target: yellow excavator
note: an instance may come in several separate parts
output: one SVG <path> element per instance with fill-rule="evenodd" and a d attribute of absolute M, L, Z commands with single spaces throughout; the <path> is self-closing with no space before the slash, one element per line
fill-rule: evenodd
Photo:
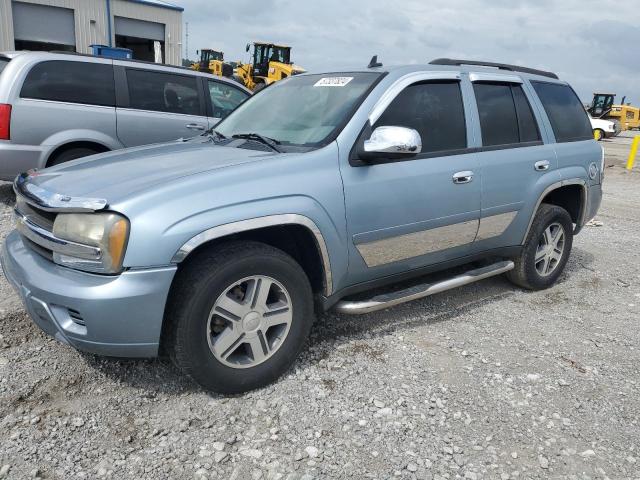
<path fill-rule="evenodd" d="M 244 64 L 239 61 L 234 70 L 233 77 L 238 82 L 243 84 L 248 88 L 255 91 L 259 91 L 272 83 L 297 74 L 304 73 L 306 70 L 301 67 L 296 65 L 291 62 L 291 47 L 272 43 L 258 42 L 251 44 L 247 44 L 246 49 L 248 53 L 253 45 L 252 63 Z"/>
<path fill-rule="evenodd" d="M 203 49 L 197 52 L 200 56 L 199 62 L 193 63 L 190 68 L 197 71 L 207 72 L 218 76 L 231 77 L 233 76 L 234 64 L 225 62 L 224 59 L 224 53 L 214 49 Z"/>

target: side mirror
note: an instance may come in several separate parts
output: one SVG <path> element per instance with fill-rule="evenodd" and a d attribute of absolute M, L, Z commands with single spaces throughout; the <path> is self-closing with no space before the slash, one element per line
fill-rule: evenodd
<path fill-rule="evenodd" d="M 414 155 L 420 153 L 422 148 L 422 143 L 420 135 L 416 130 L 404 127 L 394 126 L 382 126 L 375 129 L 368 140 L 365 140 L 360 156 L 365 159 L 372 159 L 384 157 L 392 157 L 396 155 Z"/>
<path fill-rule="evenodd" d="M 248 43 L 247 42 L 245 49 L 246 52 L 249 52 L 250 48 L 250 44 Z"/>
<path fill-rule="evenodd" d="M 198 55 L 200 55 L 200 51 L 198 50 L 196 50 L 196 55 L 200 56 Z"/>

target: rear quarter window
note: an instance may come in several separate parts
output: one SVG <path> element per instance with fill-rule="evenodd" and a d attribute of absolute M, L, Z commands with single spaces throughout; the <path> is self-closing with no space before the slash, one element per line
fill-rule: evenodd
<path fill-rule="evenodd" d="M 3 71 L 7 65 L 8 65 L 9 61 L 8 59 L 0 58 L 0 73 L 1 75 Z"/>
<path fill-rule="evenodd" d="M 42 62 L 34 66 L 27 75 L 21 91 L 21 97 L 25 98 L 104 106 L 115 106 L 115 89 L 113 69 L 112 65 L 98 63 L 71 61 L 61 61 L 55 60 Z"/>
<path fill-rule="evenodd" d="M 591 125 L 586 112 L 582 104 L 576 94 L 571 87 L 567 85 L 536 81 L 530 81 L 535 90 L 543 106 L 551 124 L 557 142 L 568 142 L 586 140 L 592 139 L 592 132 Z"/>

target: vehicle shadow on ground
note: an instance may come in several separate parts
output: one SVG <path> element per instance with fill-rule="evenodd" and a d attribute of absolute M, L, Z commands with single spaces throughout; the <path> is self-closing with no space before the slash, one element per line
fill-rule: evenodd
<path fill-rule="evenodd" d="M 0 204 L 2 204 L 11 207 L 15 204 L 15 193 L 13 189 L 12 183 L 7 182 L 7 183 L 0 181 Z"/>

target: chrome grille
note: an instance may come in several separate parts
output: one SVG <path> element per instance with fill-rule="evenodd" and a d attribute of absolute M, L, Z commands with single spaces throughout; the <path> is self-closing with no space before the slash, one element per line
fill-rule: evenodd
<path fill-rule="evenodd" d="M 17 212 L 26 217 L 33 223 L 42 228 L 50 232 L 53 232 L 53 224 L 57 213 L 47 212 L 29 204 L 19 197 L 17 199 L 15 208 Z"/>

